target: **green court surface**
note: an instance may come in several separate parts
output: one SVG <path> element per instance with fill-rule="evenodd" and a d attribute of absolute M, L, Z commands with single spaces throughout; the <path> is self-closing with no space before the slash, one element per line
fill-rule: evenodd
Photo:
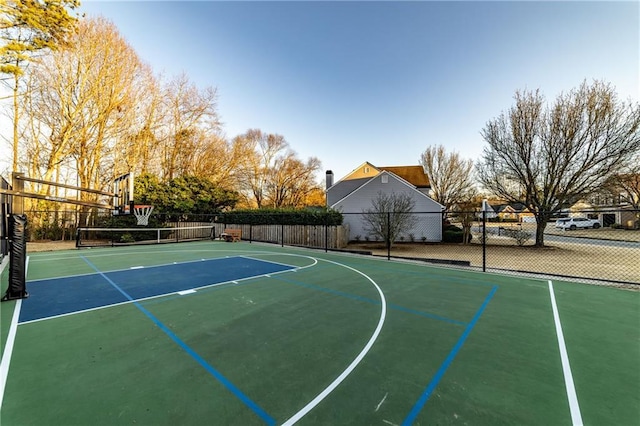
<path fill-rule="evenodd" d="M 258 244 L 213 242 L 33 253 L 28 260 L 28 300 L 1 303 L 2 373 L 3 398 L 0 414 L 1 425 L 245 425 L 278 424 L 325 425 L 573 425 L 636 425 L 640 424 L 640 292 L 574 283 L 482 273 L 369 257 Z M 7 270 L 3 271 L 2 286 L 6 290 Z M 554 320 L 553 299 L 559 315 Z"/>

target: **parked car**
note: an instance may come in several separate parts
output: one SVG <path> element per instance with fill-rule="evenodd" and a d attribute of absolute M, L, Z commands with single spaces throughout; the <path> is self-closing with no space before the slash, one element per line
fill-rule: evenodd
<path fill-rule="evenodd" d="M 586 229 L 589 228 L 597 229 L 601 226 L 598 220 L 591 219 L 585 218 L 562 218 L 555 221 L 555 229 L 574 230 L 580 228 Z"/>

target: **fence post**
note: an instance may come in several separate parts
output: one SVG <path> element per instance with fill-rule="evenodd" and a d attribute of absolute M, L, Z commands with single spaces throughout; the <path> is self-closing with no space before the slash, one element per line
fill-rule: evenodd
<path fill-rule="evenodd" d="M 252 225 L 250 222 L 249 227 L 249 243 L 252 243 Z"/>
<path fill-rule="evenodd" d="M 483 210 L 482 215 L 483 228 L 482 233 L 482 254 L 483 252 L 482 268 L 483 272 L 486 272 L 486 239 L 487 241 L 486 232 L 486 218 L 487 212 Z"/>
<path fill-rule="evenodd" d="M 391 212 L 387 212 L 387 228 L 386 232 L 387 248 L 387 259 L 390 260 L 391 244 L 392 244 L 391 239 L 390 231 L 391 227 Z"/>
<path fill-rule="evenodd" d="M 325 214 L 324 226 L 325 240 L 324 249 L 325 247 L 325 253 L 328 252 L 328 214 Z"/>
<path fill-rule="evenodd" d="M 281 247 L 284 247 L 284 217 L 282 217 L 281 222 Z"/>

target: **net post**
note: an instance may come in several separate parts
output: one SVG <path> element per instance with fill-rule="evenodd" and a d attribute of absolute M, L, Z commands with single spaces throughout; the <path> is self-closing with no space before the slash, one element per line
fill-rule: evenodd
<path fill-rule="evenodd" d="M 1 301 L 5 301 L 26 298 L 30 295 L 26 290 L 26 233 L 27 217 L 23 214 L 19 215 L 13 214 L 10 217 L 10 227 L 11 247 L 10 258 L 9 281 L 7 290 Z"/>

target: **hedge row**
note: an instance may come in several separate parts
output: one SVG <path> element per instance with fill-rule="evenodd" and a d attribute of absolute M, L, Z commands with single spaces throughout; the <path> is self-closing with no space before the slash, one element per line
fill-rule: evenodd
<path fill-rule="evenodd" d="M 443 242 L 448 243 L 463 243 L 463 229 L 454 225 L 446 225 L 443 230 Z M 469 234 L 467 243 L 471 242 L 472 238 L 472 234 Z"/>
<path fill-rule="evenodd" d="M 265 225 L 269 224 L 286 225 L 341 225 L 343 221 L 342 214 L 334 210 L 306 209 L 302 210 L 286 209 L 264 209 L 252 210 L 248 209 L 246 210 L 236 210 L 218 214 L 216 220 L 219 223 L 232 224 L 238 224 Z"/>

